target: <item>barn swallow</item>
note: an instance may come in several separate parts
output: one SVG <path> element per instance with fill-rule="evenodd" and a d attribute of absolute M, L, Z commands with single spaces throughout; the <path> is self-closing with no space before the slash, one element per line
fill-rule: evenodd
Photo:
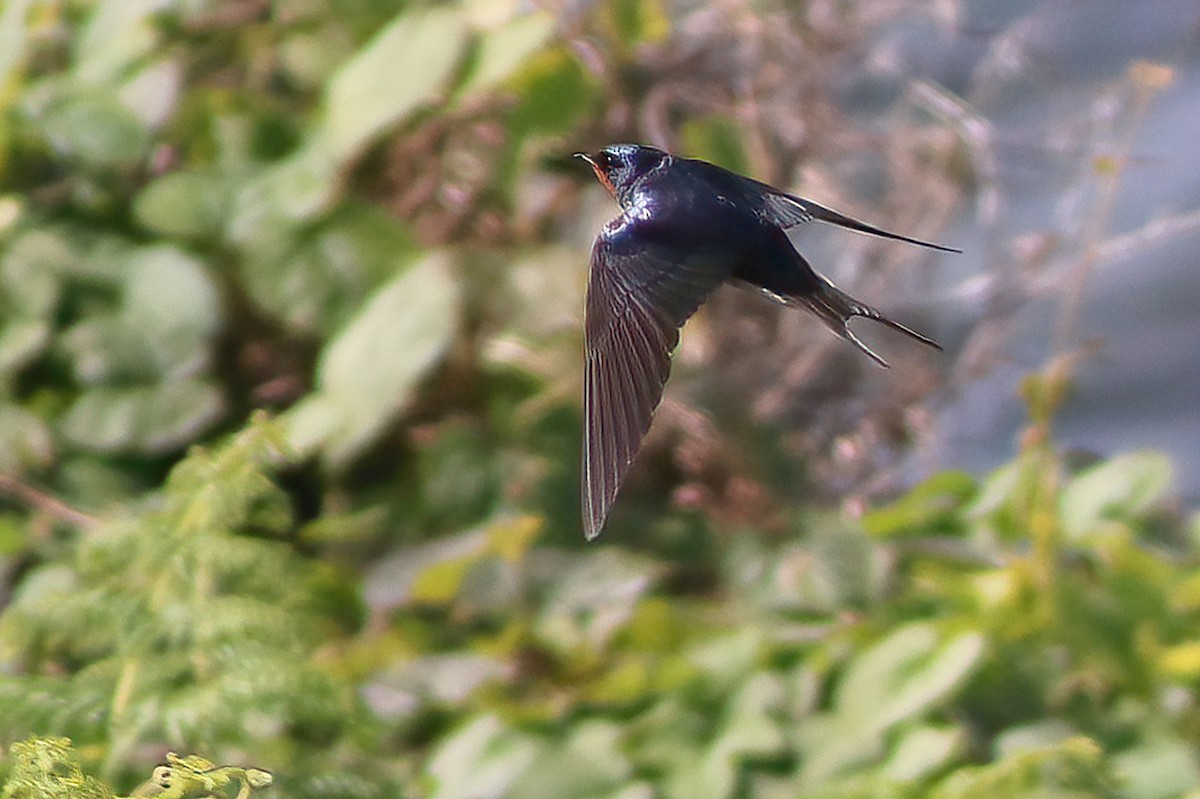
<path fill-rule="evenodd" d="M 946 252 L 960 251 L 883 230 L 813 202 L 701 160 L 678 157 L 650 146 L 616 143 L 593 154 L 575 153 L 587 162 L 621 208 L 621 215 L 605 224 L 592 249 L 585 313 L 585 426 L 583 465 L 584 530 L 587 541 L 599 535 L 662 397 L 681 326 L 719 285 L 729 280 L 751 284 L 779 303 L 812 311 L 837 335 L 852 343 L 883 368 L 889 365 L 850 330 L 846 323 L 855 315 L 877 321 L 935 349 L 941 346 L 836 288 L 795 250 L 784 230 L 814 220 Z"/>

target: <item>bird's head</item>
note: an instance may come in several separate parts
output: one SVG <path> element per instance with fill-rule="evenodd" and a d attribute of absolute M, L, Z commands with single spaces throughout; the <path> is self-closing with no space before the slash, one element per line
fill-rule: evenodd
<path fill-rule="evenodd" d="M 619 202 L 623 200 L 628 191 L 636 181 L 670 157 L 668 153 L 653 147 L 634 144 L 614 144 L 603 148 L 594 154 L 575 153 L 575 156 L 583 159 L 590 165 L 600 181 Z"/>

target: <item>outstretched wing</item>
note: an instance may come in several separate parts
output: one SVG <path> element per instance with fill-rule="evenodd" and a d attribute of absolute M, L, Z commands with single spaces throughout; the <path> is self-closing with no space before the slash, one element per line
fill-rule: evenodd
<path fill-rule="evenodd" d="M 728 274 L 728 266 L 712 256 L 685 257 L 686 244 L 673 246 L 645 220 L 623 217 L 608 224 L 598 238 L 592 252 L 586 307 L 585 429 L 583 463 L 584 531 L 588 541 L 598 536 L 659 404 L 670 369 L 670 356 L 679 339 L 679 328 Z"/>

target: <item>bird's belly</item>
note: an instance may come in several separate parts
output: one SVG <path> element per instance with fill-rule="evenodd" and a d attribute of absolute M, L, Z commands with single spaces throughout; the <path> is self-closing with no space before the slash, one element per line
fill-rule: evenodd
<path fill-rule="evenodd" d="M 805 259 L 789 246 L 785 252 L 777 248 L 759 248 L 743 254 L 733 266 L 732 275 L 733 279 L 745 282 L 762 289 L 769 294 L 782 298 L 790 296 L 807 295 L 817 290 L 819 286 L 819 280 Z"/>

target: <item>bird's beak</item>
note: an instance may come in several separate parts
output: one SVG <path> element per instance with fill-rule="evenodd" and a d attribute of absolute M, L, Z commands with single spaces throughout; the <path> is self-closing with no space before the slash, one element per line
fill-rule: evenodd
<path fill-rule="evenodd" d="M 572 157 L 580 158 L 590 165 L 597 178 L 605 187 L 613 197 L 617 196 L 616 189 L 606 173 L 592 156 L 586 153 L 580 152 L 575 152 Z"/>

